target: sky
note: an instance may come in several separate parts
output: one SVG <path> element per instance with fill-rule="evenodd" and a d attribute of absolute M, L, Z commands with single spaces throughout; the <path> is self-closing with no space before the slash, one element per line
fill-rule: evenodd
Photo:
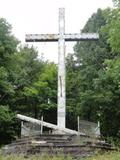
<path fill-rule="evenodd" d="M 65 32 L 68 33 L 80 33 L 80 31 L 84 26 L 88 19 L 89 18 L 90 18 L 92 14 L 96 12 L 98 8 L 102 8 L 102 9 L 113 6 L 112 5 L 112 0 L 0 0 L 0 17 L 5 18 L 12 26 L 12 31 L 15 36 L 16 37 L 20 40 L 22 44 L 25 44 L 25 34 L 51 34 L 58 33 L 58 9 L 62 7 L 66 8 L 65 9 Z M 39 53 L 39 57 L 43 56 L 45 60 L 53 61 L 57 63 L 58 55 L 58 46 L 57 42 L 46 42 L 38 43 L 33 42 L 35 43 L 28 43 L 29 45 L 33 45 L 37 48 Z M 69 53 L 73 53 L 73 46 L 76 44 L 72 42 L 67 42 L 66 45 L 66 55 Z"/>

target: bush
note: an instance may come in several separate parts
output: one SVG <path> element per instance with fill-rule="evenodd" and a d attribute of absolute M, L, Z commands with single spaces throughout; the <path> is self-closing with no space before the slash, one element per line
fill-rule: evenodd
<path fill-rule="evenodd" d="M 10 110 L 8 106 L 0 106 L 0 145 L 8 143 L 13 139 L 15 138 L 15 123 L 16 125 L 15 118 L 15 114 Z"/>

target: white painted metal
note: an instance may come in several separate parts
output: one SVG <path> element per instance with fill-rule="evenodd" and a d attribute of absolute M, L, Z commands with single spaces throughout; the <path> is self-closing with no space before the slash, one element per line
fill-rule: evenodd
<path fill-rule="evenodd" d="M 59 40 L 60 36 L 59 34 L 26 34 L 26 42 L 57 42 Z M 63 34 L 63 39 L 64 37 L 65 41 L 80 41 L 80 40 L 82 41 L 93 40 L 91 41 L 96 40 L 99 38 L 99 34 L 95 33 L 75 33 L 73 34 Z"/>
<path fill-rule="evenodd" d="M 41 118 L 41 124 L 40 129 L 42 135 L 43 132 L 43 115 Z"/>
<path fill-rule="evenodd" d="M 25 37 L 26 42 L 38 42 L 36 41 L 41 42 L 46 42 L 53 41 L 51 42 L 55 41 L 58 41 L 59 37 L 59 35 L 57 34 L 26 34 L 26 39 Z"/>
<path fill-rule="evenodd" d="M 67 34 L 63 37 L 65 37 L 65 41 L 85 41 L 92 40 L 93 41 L 98 39 L 99 38 L 99 34 L 97 33 L 78 33 L 80 34 L 76 33 L 74 34 Z"/>
<path fill-rule="evenodd" d="M 26 42 L 53 42 L 58 41 L 58 101 L 57 120 L 57 124 L 59 128 L 65 128 L 66 109 L 66 94 L 65 77 L 65 41 L 77 41 L 81 40 L 85 41 L 90 40 L 97 40 L 99 37 L 100 36 L 96 33 L 89 33 L 71 34 L 65 34 L 65 10 L 64 8 L 60 8 L 59 11 L 59 34 L 27 34 L 26 37 Z"/>
<path fill-rule="evenodd" d="M 49 128 L 60 131 L 63 133 L 73 134 L 78 135 L 78 132 L 77 131 L 66 128 L 59 128 L 59 126 L 54 124 L 49 123 L 44 121 L 39 120 L 29 117 L 19 114 L 17 114 L 17 118 L 23 121 L 32 122 L 30 123 L 41 125 L 41 124 L 46 127 Z M 83 134 L 81 133 L 81 135 L 85 135 Z"/>
<path fill-rule="evenodd" d="M 80 120 L 78 115 L 77 119 L 78 127 L 78 134 L 80 130 L 80 122 L 79 124 Z"/>
<path fill-rule="evenodd" d="M 63 128 L 65 128 L 66 107 L 66 93 L 65 88 L 66 90 L 65 83 L 65 41 L 64 37 L 65 31 L 65 19 L 64 15 L 65 10 L 64 8 L 60 8 L 59 11 L 59 33 L 58 50 L 58 101 L 57 116 L 58 114 L 57 119 L 57 121 L 58 127 Z"/>

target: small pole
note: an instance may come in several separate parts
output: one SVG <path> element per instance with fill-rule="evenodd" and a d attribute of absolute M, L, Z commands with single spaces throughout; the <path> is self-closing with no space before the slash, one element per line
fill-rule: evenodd
<path fill-rule="evenodd" d="M 79 117 L 78 115 L 77 119 L 78 129 L 78 135 L 80 131 L 80 127 L 79 124 L 80 124 L 79 121 L 80 123 Z"/>
<path fill-rule="evenodd" d="M 98 113 L 98 118 L 99 116 L 98 122 L 98 126 L 99 134 L 98 132 L 99 136 L 101 136 L 100 125 L 100 119 L 101 115 L 102 114 Z M 100 109 L 101 111 L 101 107 L 100 105 Z"/>
<path fill-rule="evenodd" d="M 100 128 L 100 121 L 98 121 L 98 131 L 99 137 L 101 135 Z"/>
<path fill-rule="evenodd" d="M 24 131 L 23 127 L 24 123 L 23 125 L 23 121 L 21 121 L 21 138 L 23 135 L 23 129 Z"/>
<path fill-rule="evenodd" d="M 41 130 L 41 135 L 43 132 L 43 115 L 41 118 L 41 128 L 40 126 Z"/>

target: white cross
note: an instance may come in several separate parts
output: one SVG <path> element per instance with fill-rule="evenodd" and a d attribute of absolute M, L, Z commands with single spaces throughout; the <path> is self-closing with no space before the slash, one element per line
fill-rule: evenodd
<path fill-rule="evenodd" d="M 66 74 L 65 67 L 65 41 L 78 41 L 83 40 L 81 41 L 92 40 L 97 40 L 99 37 L 100 36 L 96 33 L 87 33 L 69 34 L 65 34 L 65 10 L 64 8 L 60 8 L 59 11 L 59 34 L 26 34 L 26 42 L 53 42 L 58 41 L 58 100 L 57 117 L 57 124 L 59 128 L 65 128 L 66 124 L 65 119 L 66 121 L 66 93 L 65 76 L 66 78 L 65 72 Z"/>

